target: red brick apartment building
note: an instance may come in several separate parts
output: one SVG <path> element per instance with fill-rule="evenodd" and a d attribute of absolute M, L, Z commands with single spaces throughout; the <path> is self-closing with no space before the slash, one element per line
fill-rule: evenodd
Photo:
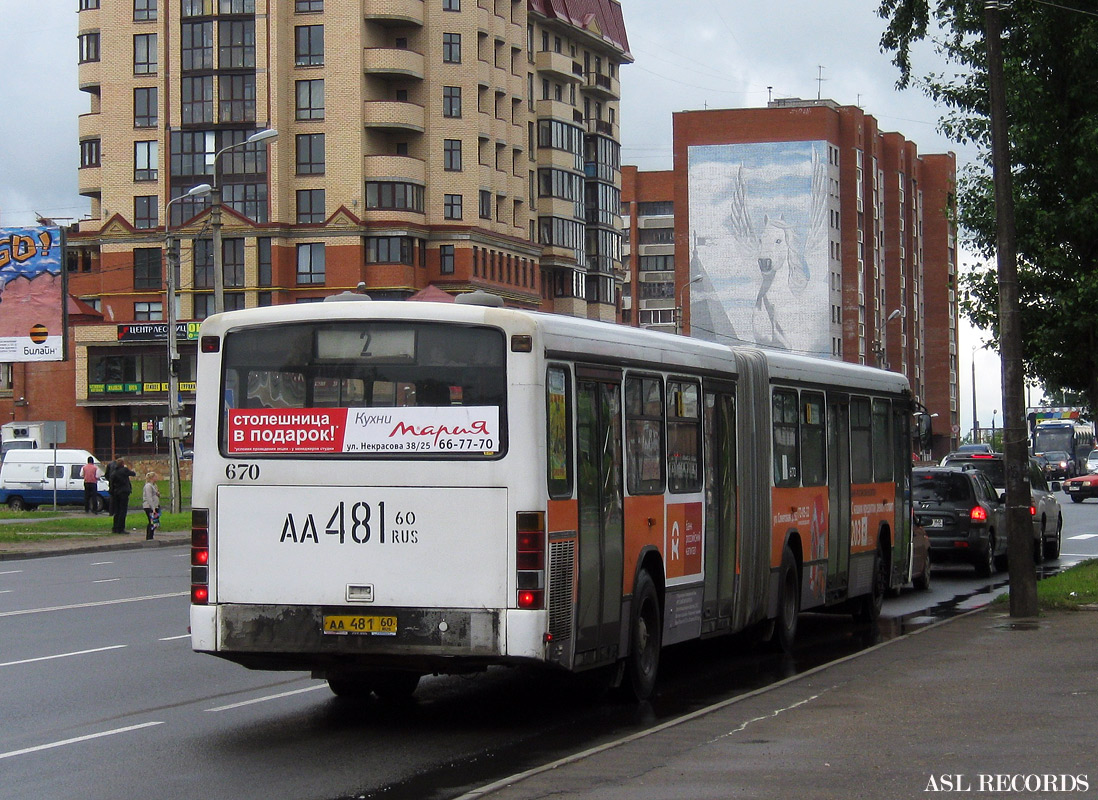
<path fill-rule="evenodd" d="M 624 260 L 627 272 L 622 304 L 623 322 L 721 341 L 751 343 L 895 369 L 908 377 L 916 398 L 935 415 L 934 456 L 950 451 L 958 442 L 957 351 L 958 314 L 955 215 L 955 158 L 952 153 L 920 156 L 915 144 L 898 133 L 881 131 L 875 119 L 860 108 L 827 101 L 780 100 L 761 108 L 681 112 L 674 115 L 674 169 L 647 173 L 628 166 L 623 169 Z"/>

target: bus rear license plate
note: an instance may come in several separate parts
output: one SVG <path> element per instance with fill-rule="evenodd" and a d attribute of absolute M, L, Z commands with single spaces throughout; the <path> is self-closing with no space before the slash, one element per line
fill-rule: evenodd
<path fill-rule="evenodd" d="M 323 621 L 323 633 L 330 634 L 396 635 L 398 629 L 397 618 L 393 616 L 361 615 L 325 615 Z"/>

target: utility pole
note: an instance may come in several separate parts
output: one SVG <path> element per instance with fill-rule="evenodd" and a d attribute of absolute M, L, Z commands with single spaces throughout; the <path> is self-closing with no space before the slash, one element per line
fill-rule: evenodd
<path fill-rule="evenodd" d="M 1037 615 L 1036 577 L 1030 488 L 1028 482 L 1028 431 L 1025 415 L 1018 276 L 1009 141 L 1002 53 L 1000 11 L 1007 0 L 985 0 L 985 16 L 994 186 L 997 226 L 997 252 L 1000 346 L 1002 367 L 1003 419 L 1003 448 L 1006 471 L 1006 485 L 1010 616 L 1015 617 L 1032 617 Z"/>

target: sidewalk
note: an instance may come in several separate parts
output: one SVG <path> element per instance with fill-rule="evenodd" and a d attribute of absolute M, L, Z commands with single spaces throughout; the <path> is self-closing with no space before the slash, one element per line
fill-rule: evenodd
<path fill-rule="evenodd" d="M 0 542 L 0 561 L 14 560 L 48 556 L 143 548 L 148 547 L 179 546 L 190 544 L 190 531 L 158 532 L 152 541 L 145 541 L 145 520 L 143 512 L 139 517 L 131 512 L 131 521 L 140 524 L 130 526 L 129 534 L 110 535 L 111 517 L 102 514 L 103 528 L 107 535 L 98 535 L 87 533 L 55 534 L 64 538 L 41 541 L 30 540 L 10 542 Z"/>
<path fill-rule="evenodd" d="M 947 621 L 657 727 L 467 793 L 460 800 L 488 797 L 492 800 L 669 800 L 727 800 L 731 798 L 884 799 L 942 797 L 960 792 L 964 798 L 1005 798 L 1098 797 L 1098 611 L 1053 612 L 1031 621 L 1012 620 L 996 606 Z"/>

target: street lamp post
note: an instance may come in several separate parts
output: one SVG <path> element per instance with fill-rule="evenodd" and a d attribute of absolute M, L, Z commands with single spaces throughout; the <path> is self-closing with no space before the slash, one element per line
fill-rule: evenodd
<path fill-rule="evenodd" d="M 885 331 L 885 327 L 889 323 L 901 316 L 901 309 L 895 309 L 889 315 L 881 326 L 874 341 L 874 350 L 878 368 L 889 369 L 890 365 L 886 360 L 886 354 L 883 339 Z"/>
<path fill-rule="evenodd" d="M 703 276 L 699 275 L 685 283 L 678 291 L 677 300 L 675 311 L 676 334 L 681 334 L 683 331 L 684 306 L 683 301 L 683 295 L 689 286 L 702 280 Z"/>
<path fill-rule="evenodd" d="M 181 407 L 179 395 L 178 365 L 179 359 L 176 326 L 176 271 L 178 263 L 170 230 L 170 205 L 186 198 L 207 195 L 213 190 L 210 184 L 199 184 L 178 197 L 168 201 L 165 207 L 166 299 L 168 373 L 169 381 L 168 415 L 165 428 L 170 444 L 170 471 L 171 513 L 177 513 L 181 510 L 179 456 L 179 439 L 181 435 Z"/>
<path fill-rule="evenodd" d="M 219 158 L 227 151 L 253 143 L 275 139 L 279 133 L 273 129 L 264 129 L 252 134 L 246 139 L 218 150 L 213 156 L 213 185 L 211 197 L 211 215 L 212 243 L 214 258 L 214 313 L 224 312 L 224 289 L 221 208 L 221 190 L 218 169 Z"/>

